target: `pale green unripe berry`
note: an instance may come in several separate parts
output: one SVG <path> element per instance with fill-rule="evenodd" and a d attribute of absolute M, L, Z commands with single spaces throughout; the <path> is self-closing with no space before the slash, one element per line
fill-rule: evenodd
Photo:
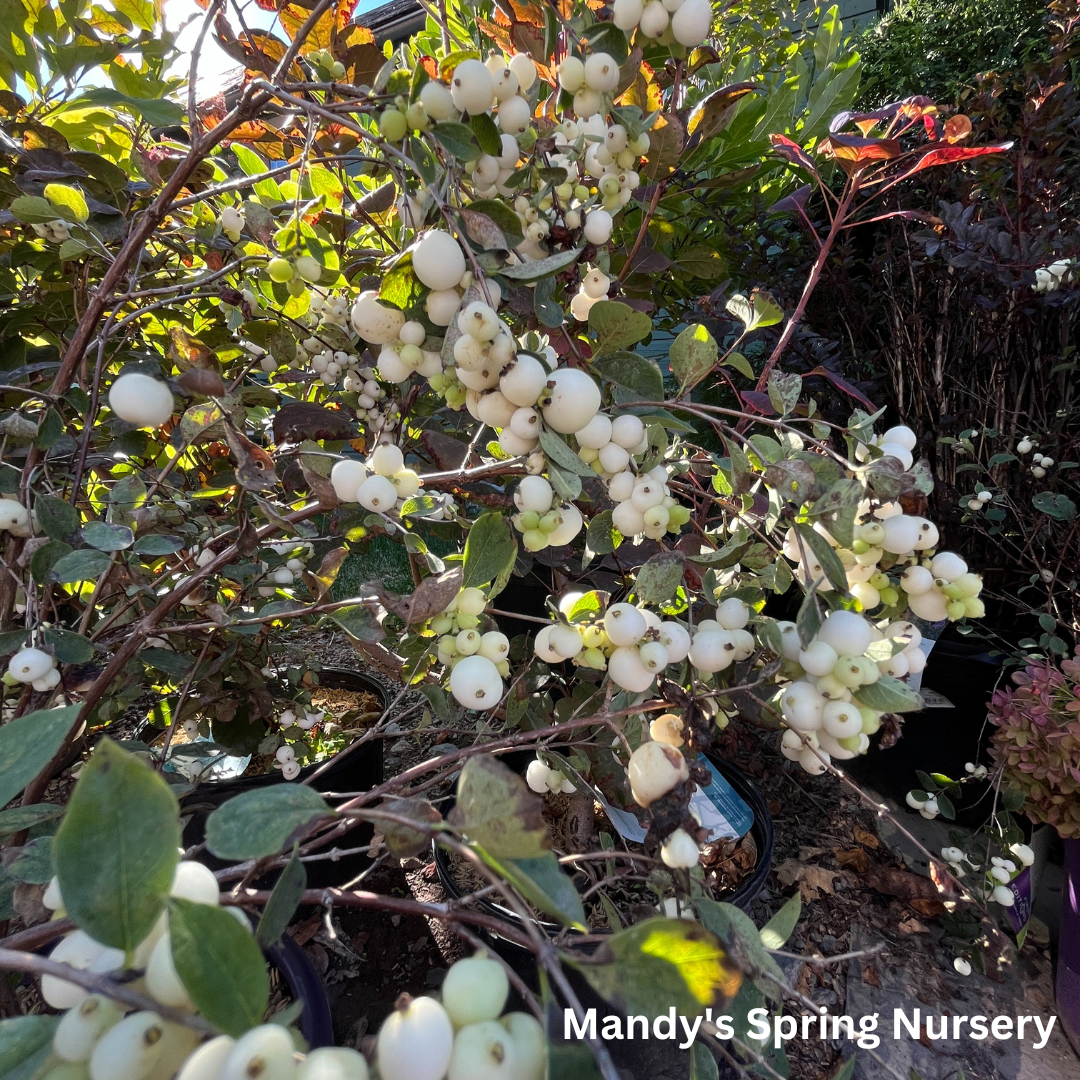
<path fill-rule="evenodd" d="M 468 1025 L 497 1018 L 502 1012 L 509 990 L 509 983 L 504 969 L 498 961 L 488 956 L 478 955 L 458 961 L 450 967 L 442 987 L 443 1005 L 455 1028 L 459 1029 Z"/>

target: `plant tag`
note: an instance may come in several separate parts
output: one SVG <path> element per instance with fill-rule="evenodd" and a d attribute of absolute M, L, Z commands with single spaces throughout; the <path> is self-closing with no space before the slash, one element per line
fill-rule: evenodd
<path fill-rule="evenodd" d="M 955 708 L 955 705 L 948 698 L 934 690 L 927 688 L 922 688 L 919 690 L 924 702 L 924 708 Z"/>
<path fill-rule="evenodd" d="M 753 824 L 754 816 L 752 809 L 737 793 L 711 762 L 705 759 L 705 764 L 711 775 L 711 781 L 707 787 L 697 791 L 690 801 L 690 812 L 701 825 L 709 830 L 707 841 L 711 843 L 719 839 L 740 837 L 746 834 Z"/>

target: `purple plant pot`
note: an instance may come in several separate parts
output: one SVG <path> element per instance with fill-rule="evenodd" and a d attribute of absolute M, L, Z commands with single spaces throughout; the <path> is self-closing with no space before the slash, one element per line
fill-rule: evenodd
<path fill-rule="evenodd" d="M 1065 839 L 1064 844 L 1065 853 L 1062 909 L 1060 922 L 1058 964 L 1055 988 L 1058 1008 L 1062 1026 L 1074 1049 L 1080 1054 L 1080 839 Z"/>

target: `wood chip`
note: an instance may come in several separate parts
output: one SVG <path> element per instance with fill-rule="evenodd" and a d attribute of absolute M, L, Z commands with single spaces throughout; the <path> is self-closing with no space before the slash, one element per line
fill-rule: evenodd
<path fill-rule="evenodd" d="M 856 824 L 853 829 L 854 840 L 866 847 L 873 849 L 877 849 L 880 845 L 878 838 L 873 834 Z"/>
<path fill-rule="evenodd" d="M 838 863 L 842 866 L 851 866 L 861 874 L 866 873 L 868 866 L 866 851 L 860 847 L 847 850 L 834 850 L 832 854 Z"/>

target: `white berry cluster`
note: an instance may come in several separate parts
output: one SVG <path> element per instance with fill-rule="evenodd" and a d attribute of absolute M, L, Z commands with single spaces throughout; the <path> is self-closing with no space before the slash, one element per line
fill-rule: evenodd
<path fill-rule="evenodd" d="M 329 294 L 322 294 L 317 290 L 311 290 L 308 315 L 321 324 L 343 328 L 348 328 L 349 306 L 347 298 Z"/>
<path fill-rule="evenodd" d="M 279 717 L 279 722 L 283 732 L 295 727 L 302 731 L 310 731 L 326 717 L 322 711 L 302 708 L 297 709 L 291 707 L 284 710 Z"/>
<path fill-rule="evenodd" d="M 477 198 L 487 199 L 497 196 L 509 197 L 513 195 L 512 189 L 505 186 L 505 182 L 515 170 L 520 159 L 520 146 L 514 134 L 504 133 L 500 136 L 500 153 L 496 155 L 482 154 L 471 166 L 471 176 Z M 514 103 L 509 106 L 511 112 L 518 108 L 517 101 L 526 101 L 522 98 L 515 98 Z M 537 238 L 543 239 L 545 233 Z"/>
<path fill-rule="evenodd" d="M 975 511 L 980 511 L 985 508 L 987 504 L 991 502 L 993 498 L 993 493 L 988 490 L 980 489 L 973 497 L 968 500 L 967 505 L 968 509 Z"/>
<path fill-rule="evenodd" d="M 611 476 L 607 483 L 609 496 L 616 505 L 612 512 L 612 524 L 624 536 L 630 538 L 643 535 L 647 538 L 659 540 L 667 533 L 677 534 L 690 518 L 690 510 L 676 501 L 670 491 L 668 467 L 660 463 L 647 473 L 637 474 L 627 467 Z M 612 424 L 612 443 L 608 446 L 619 446 L 614 439 L 621 434 L 628 442 L 636 426 L 642 425 L 636 416 L 620 416 Z M 630 458 L 643 456 L 642 443 L 647 448 L 647 437 L 643 435 L 643 439 L 630 450 Z M 613 464 L 611 451 L 604 447 L 608 452 L 606 464 Z M 627 423 L 621 431 L 617 428 L 625 421 L 635 421 L 636 425 Z M 605 458 L 600 458 L 600 463 L 605 465 Z"/>
<path fill-rule="evenodd" d="M 285 780 L 290 781 L 296 778 L 301 771 L 300 766 L 296 759 L 296 753 L 294 748 L 286 742 L 275 751 L 275 768 L 280 769 Z"/>
<path fill-rule="evenodd" d="M 32 517 L 31 512 L 17 500 L 9 498 L 0 498 L 0 531 L 5 531 L 16 537 L 29 537 L 32 533 Z"/>
<path fill-rule="evenodd" d="M 441 1002 L 431 997 L 400 997 L 392 1014 L 381 1024 L 376 1043 L 376 1061 L 380 1080 L 540 1080 L 547 1075 L 547 1043 L 543 1028 L 531 1014 L 514 1012 L 502 1015 L 509 992 L 508 978 L 501 964 L 483 953 L 456 962 L 449 968 L 441 990 Z"/>
<path fill-rule="evenodd" d="M 699 673 L 712 674 L 725 670 L 734 663 L 748 659 L 755 652 L 757 644 L 752 633 L 746 629 L 750 618 L 750 610 L 744 601 L 736 597 L 730 597 L 719 603 L 715 619 L 702 621 L 695 626 L 693 638 L 688 653 L 689 660 Z"/>
<path fill-rule="evenodd" d="M 676 664 L 685 659 L 690 647 L 690 634 L 682 624 L 673 620 L 663 621 L 653 612 L 627 603 L 618 603 L 610 606 L 600 620 L 586 614 L 580 621 L 554 622 L 540 630 L 534 641 L 534 651 L 540 659 L 553 664 L 571 660 L 575 665 L 601 671 L 606 670 L 612 682 L 621 689 L 633 693 L 645 693 L 669 664 Z M 560 611 L 564 616 L 571 610 L 579 594 L 570 594 L 560 602 Z"/>
<path fill-rule="evenodd" d="M 663 44 L 672 40 L 688 48 L 695 48 L 704 43 L 712 26 L 713 14 L 710 0 L 615 0 L 612 9 L 612 18 L 616 26 L 628 33 L 636 29 L 643 37 L 656 40 Z"/>
<path fill-rule="evenodd" d="M 190 1027 L 165 1020 L 152 1010 L 128 1012 L 124 1006 L 104 996 L 91 994 L 58 976 L 42 976 L 42 995 L 50 1006 L 63 1012 L 53 1035 L 50 1076 L 80 1076 L 98 1080 L 240 1080 L 254 1076 L 295 1080 L 368 1080 L 367 1064 L 356 1050 L 327 1048 L 300 1055 L 289 1029 L 277 1024 L 260 1025 L 236 1039 L 222 1035 L 200 1044 L 201 1035 Z M 164 913 L 146 939 L 135 948 L 130 967 L 144 970 L 145 991 L 162 1006 L 192 1012 L 195 1007 L 174 965 L 168 913 Z M 80 929 L 65 936 L 53 950 L 50 959 L 96 974 L 119 973 L 129 966 L 123 952 L 97 943 Z M 197 862 L 182 862 L 177 868 L 170 895 L 197 903 L 217 906 L 221 899 L 214 874 Z M 58 916 L 63 915 L 63 901 L 54 878 L 42 900 Z M 224 908 L 250 931 L 247 916 L 236 906 Z"/>
<path fill-rule="evenodd" d="M 405 467 L 403 454 L 399 447 L 388 443 L 379 443 L 366 462 L 351 458 L 342 459 L 335 463 L 330 474 L 330 481 L 338 498 L 345 503 L 358 503 L 371 512 L 388 514 L 401 502 L 417 495 L 420 490 L 420 478 L 414 470 Z"/>
<path fill-rule="evenodd" d="M 514 526 L 522 535 L 522 544 L 527 551 L 536 552 L 549 547 L 558 547 L 570 543 L 582 529 L 583 517 L 573 504 L 554 506 L 554 492 L 548 480 L 538 474 L 523 477 L 514 494 L 515 504 L 519 511 L 512 519 Z"/>
<path fill-rule="evenodd" d="M 226 206 L 221 211 L 219 217 L 219 223 L 223 233 L 234 243 L 238 242 L 242 231 L 246 223 L 246 217 L 242 207 Z"/>
<path fill-rule="evenodd" d="M 538 757 L 530 763 L 526 771 L 525 778 L 530 789 L 539 794 L 573 794 L 576 790 L 575 786 L 558 768 L 551 768 Z"/>
<path fill-rule="evenodd" d="M 889 429 L 880 436 L 873 437 L 866 443 L 860 443 L 856 448 L 856 460 L 867 461 L 871 458 L 870 447 L 876 448 L 882 457 L 890 457 L 900 461 L 905 470 L 910 469 L 914 462 L 913 453 L 917 443 L 917 438 L 913 430 L 903 424 Z"/>
<path fill-rule="evenodd" d="M 786 670 L 795 676 L 779 695 L 779 706 L 788 729 L 782 737 L 781 749 L 785 757 L 799 762 L 809 774 L 821 774 L 832 759 L 846 760 L 867 752 L 870 735 L 879 730 L 881 713 L 858 703 L 853 695 L 860 687 L 872 684 L 885 674 L 897 678 L 922 670 L 926 658 L 919 648 L 921 634 L 912 623 L 895 623 L 881 631 L 855 612 L 840 610 L 830 612 L 812 641 L 803 649 L 794 623 L 779 623 L 783 656 L 792 666 Z M 890 657 L 885 649 L 879 661 L 867 654 L 874 642 L 894 640 L 901 648 Z"/>
<path fill-rule="evenodd" d="M 1047 293 L 1055 291 L 1063 284 L 1069 284 L 1075 280 L 1076 260 L 1072 259 L 1063 259 L 1055 262 L 1044 268 L 1036 269 L 1035 273 L 1036 281 L 1032 288 L 1036 292 Z"/>
<path fill-rule="evenodd" d="M 68 223 L 60 218 L 43 224 L 35 223 L 31 226 L 37 235 L 54 243 L 60 244 L 69 239 L 71 234 Z"/>
<path fill-rule="evenodd" d="M 344 377 L 346 390 L 356 390 L 358 381 L 360 385 L 360 392 L 366 393 L 372 403 L 364 408 L 374 407 L 376 401 L 383 396 L 383 391 L 374 379 L 354 378 L 360 374 L 360 357 L 344 350 L 332 350 L 321 342 L 318 338 L 313 336 L 303 340 L 297 346 L 296 359 L 298 364 L 307 362 L 325 385 L 334 386 Z M 367 382 L 371 382 L 371 388 L 366 387 Z"/>
<path fill-rule="evenodd" d="M 430 620 L 429 629 L 438 636 L 437 649 L 438 661 L 450 672 L 449 687 L 454 697 L 465 708 L 484 711 L 494 708 L 502 698 L 504 688 L 502 680 L 510 674 L 509 656 L 510 640 L 499 631 L 481 632 L 479 619 L 487 605 L 487 597 L 481 589 L 470 587 L 461 590 L 442 614 Z"/>
<path fill-rule="evenodd" d="M 60 684 L 61 676 L 56 664 L 56 658 L 50 653 L 34 647 L 25 647 L 16 652 L 9 662 L 7 670 L 8 681 L 26 684 L 29 683 L 35 691 L 42 692 L 48 691 Z"/>

